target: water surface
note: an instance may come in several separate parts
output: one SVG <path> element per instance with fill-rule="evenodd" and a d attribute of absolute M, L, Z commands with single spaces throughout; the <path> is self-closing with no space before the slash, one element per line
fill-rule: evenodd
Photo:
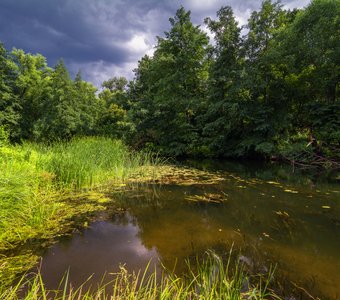
<path fill-rule="evenodd" d="M 112 196 L 127 211 L 110 214 L 92 223 L 90 227 L 50 248 L 43 258 L 42 271 L 45 282 L 49 288 L 56 288 L 65 270 L 70 269 L 70 277 L 73 284 L 78 285 L 94 273 L 93 282 L 99 282 L 105 272 L 109 275 L 119 270 L 119 265 L 124 264 L 129 271 L 138 270 L 144 267 L 151 261 L 157 268 L 162 264 L 171 269 L 177 264 L 177 270 L 182 271 L 185 259 L 201 254 L 208 249 L 214 249 L 219 252 L 228 252 L 232 245 L 250 259 L 252 269 L 269 268 L 271 263 L 278 263 L 277 276 L 302 287 L 323 299 L 336 299 L 340 297 L 340 187 L 336 176 L 320 176 L 313 173 L 292 172 L 291 167 L 252 164 L 218 163 L 195 164 L 193 161 L 190 165 L 216 172 L 225 179 L 214 184 L 168 185 L 149 184 Z M 203 195 L 224 195 L 226 201 L 222 203 L 210 203 L 189 201 L 190 196 Z"/>

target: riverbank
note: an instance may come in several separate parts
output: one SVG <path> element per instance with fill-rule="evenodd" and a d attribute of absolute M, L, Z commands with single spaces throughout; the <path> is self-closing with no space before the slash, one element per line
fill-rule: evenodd
<path fill-rule="evenodd" d="M 251 274 L 257 274 L 279 262 L 279 267 L 271 287 L 278 279 L 282 283 L 287 281 L 286 270 L 290 279 L 318 295 L 320 290 L 311 288 L 306 280 L 314 274 L 318 274 L 320 283 L 328 296 L 337 290 L 327 278 L 336 271 L 337 260 L 328 260 L 336 243 L 322 247 L 324 240 L 335 241 L 332 236 L 337 220 L 337 203 L 334 198 L 338 192 L 336 184 L 325 185 L 308 177 L 304 177 L 278 166 L 275 170 L 247 163 L 243 166 L 216 162 L 212 166 L 205 162 L 199 166 L 179 167 L 162 163 L 148 155 L 129 152 L 127 148 L 119 142 L 105 139 L 80 139 L 67 143 L 45 146 L 29 144 L 18 147 L 6 146 L 1 147 L 1 162 L 7 172 L 1 173 L 1 189 L 5 183 L 8 189 L 2 189 L 2 207 L 10 198 L 19 209 L 8 212 L 8 229 L 15 233 L 10 243 L 2 243 L 0 268 L 1 292 L 5 299 L 16 299 L 18 289 L 24 284 L 31 285 L 26 299 L 51 298 L 55 295 L 47 290 L 56 290 L 63 273 L 70 267 L 69 285 L 74 285 L 73 294 L 65 293 L 72 298 L 80 296 L 75 287 L 86 279 L 82 274 L 96 274 L 100 277 L 103 272 L 120 272 L 115 268 L 121 263 L 128 263 L 125 274 L 129 278 L 139 269 L 144 270 L 145 264 L 131 268 L 131 260 L 149 252 L 154 253 L 166 270 L 166 276 L 170 276 L 183 284 L 183 290 L 189 291 L 190 281 L 186 281 L 192 274 L 183 270 L 171 271 L 177 259 L 182 267 L 186 258 L 200 257 L 199 263 L 205 265 L 202 254 L 208 249 L 213 249 L 224 256 L 233 243 L 236 250 L 248 245 L 257 253 L 248 253 L 247 247 L 240 252 L 241 260 L 234 255 L 232 262 L 248 262 L 251 266 L 250 272 L 240 274 L 245 278 Z M 34 277 L 23 277 L 19 285 L 13 285 L 24 272 L 38 265 L 39 257 L 44 257 L 40 272 Z M 168 289 L 175 291 L 176 285 L 164 278 L 168 285 L 150 288 L 147 292 L 154 293 Z M 251 289 L 241 288 L 243 296 L 249 296 L 248 292 L 259 289 L 258 281 L 252 281 Z M 318 260 L 303 246 L 312 244 L 319 249 Z M 229 283 L 235 279 L 234 268 L 222 281 Z M 116 155 L 110 154 L 110 161 L 95 152 L 110 152 L 113 148 Z M 277 289 L 280 295 L 296 295 L 287 288 Z M 32 191 L 30 195 L 36 202 L 20 206 L 30 202 L 22 191 Z M 331 264 L 335 266 L 326 277 L 323 271 Z M 133 290 L 134 298 L 142 298 L 141 291 Z M 195 289 L 190 291 L 192 299 L 199 296 Z M 121 249 L 130 254 L 124 257 L 118 256 Z M 92 290 L 91 298 L 103 290 Z M 36 223 L 32 222 L 24 223 L 26 215 L 28 220 L 37 219 Z M 290 273 L 292 264 L 299 272 Z M 262 257 L 255 255 L 260 252 L 269 254 Z M 93 260 L 98 269 L 92 270 Z M 82 296 L 87 296 L 84 286 Z M 267 271 L 263 278 L 270 278 Z M 96 279 L 90 282 L 97 285 Z M 320 228 L 320 219 L 324 227 Z M 118 171 L 123 166 L 125 171 Z M 1 231 L 2 237 L 7 232 Z M 115 285 L 111 280 L 112 290 Z M 64 284 L 61 288 L 63 294 Z"/>
<path fill-rule="evenodd" d="M 73 290 L 66 278 L 60 294 L 47 290 L 39 273 L 33 276 L 20 275 L 35 266 L 39 258 L 35 250 L 48 247 L 63 235 L 72 233 L 74 229 L 88 226 L 91 216 L 110 207 L 110 209 L 120 209 L 107 194 L 107 188 L 120 190 L 125 188 L 127 182 L 141 183 L 146 182 L 158 182 L 189 185 L 198 180 L 202 183 L 209 184 L 218 182 L 223 179 L 207 172 L 163 165 L 151 155 L 146 153 L 133 153 L 120 141 L 102 138 L 84 138 L 72 140 L 68 143 L 58 143 L 51 145 L 27 143 L 20 146 L 4 145 L 0 147 L 1 182 L 0 189 L 0 297 L 6 299 L 18 299 L 22 297 L 22 289 L 26 290 L 24 299 L 42 299 L 46 298 L 61 299 L 85 298 L 92 299 L 106 299 L 106 289 L 112 289 L 109 293 L 120 299 L 149 299 L 159 297 L 163 299 L 199 299 L 203 296 L 216 298 L 223 294 L 234 300 L 252 294 L 262 300 L 268 293 L 266 287 L 262 289 L 255 284 L 244 291 L 244 282 L 249 280 L 247 274 L 236 267 L 229 273 L 229 262 L 226 266 L 221 259 L 211 255 L 203 262 L 195 266 L 195 272 L 189 267 L 187 275 L 181 277 L 170 271 L 164 269 L 161 275 L 155 271 L 146 277 L 147 268 L 142 274 L 128 273 L 123 267 L 112 282 L 93 291 Z M 212 270 L 219 270 L 215 275 L 211 278 Z"/>
<path fill-rule="evenodd" d="M 30 252 L 16 250 L 28 245 L 48 246 L 58 237 L 69 232 L 81 222 L 92 213 L 105 209 L 104 205 L 108 200 L 105 194 L 105 185 L 120 187 L 130 177 L 140 177 L 149 173 L 148 168 L 159 164 L 158 160 L 148 153 L 132 152 L 120 141 L 104 138 L 82 138 L 73 140 L 67 143 L 62 142 L 48 145 L 29 143 L 14 146 L 7 144 L 0 146 L 0 287 L 7 287 L 18 274 L 29 269 L 36 263 L 37 257 Z M 12 255 L 18 251 L 19 255 Z"/>

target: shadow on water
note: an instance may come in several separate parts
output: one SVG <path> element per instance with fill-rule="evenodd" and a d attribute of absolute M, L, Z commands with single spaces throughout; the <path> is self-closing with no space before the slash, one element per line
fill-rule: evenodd
<path fill-rule="evenodd" d="M 110 274 L 118 271 L 120 264 L 125 264 L 129 271 L 143 269 L 151 261 L 157 269 L 161 264 L 172 270 L 175 264 L 177 272 L 183 272 L 185 259 L 203 254 L 207 249 L 214 249 L 221 254 L 227 253 L 232 246 L 241 251 L 243 261 L 255 272 L 268 269 L 271 263 L 279 264 L 276 277 L 285 293 L 289 293 L 289 287 L 300 286 L 321 299 L 338 299 L 340 295 L 340 188 L 337 180 L 312 174 L 292 173 L 290 168 L 274 165 L 269 165 L 204 162 L 200 164 L 190 161 L 190 166 L 216 171 L 225 180 L 212 184 L 193 183 L 185 186 L 173 184 L 163 185 L 153 184 L 136 186 L 124 192 L 116 192 L 111 195 L 124 210 L 120 213 L 115 213 L 102 215 L 86 229 L 50 248 L 43 257 L 42 274 L 48 288 L 56 288 L 65 270 L 70 269 L 70 280 L 75 286 L 81 284 L 93 273 L 92 282 L 100 281 L 104 273 Z M 223 201 L 206 201 L 207 198 L 222 199 L 223 195 Z M 303 293 L 301 288 L 295 288 L 295 294 L 299 291 Z"/>

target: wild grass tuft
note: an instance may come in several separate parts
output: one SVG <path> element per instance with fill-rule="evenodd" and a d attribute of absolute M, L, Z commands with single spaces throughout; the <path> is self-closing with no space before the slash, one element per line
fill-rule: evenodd
<path fill-rule="evenodd" d="M 198 262 L 198 266 L 193 267 L 188 262 L 188 272 L 184 275 L 178 275 L 165 269 L 159 274 L 156 269 L 150 274 L 149 265 L 142 271 L 135 273 L 129 273 L 122 265 L 112 281 L 102 284 L 95 288 L 85 288 L 86 281 L 82 286 L 74 289 L 68 279 L 68 272 L 60 283 L 60 290 L 48 291 L 43 283 L 43 279 L 40 273 L 27 280 L 23 277 L 17 285 L 0 293 L 0 298 L 11 300 L 16 300 L 20 298 L 26 300 L 49 299 L 67 300 L 76 299 L 100 300 L 113 299 L 128 299 L 132 300 L 147 299 L 169 299 L 214 300 L 218 299 L 223 300 L 258 299 L 281 299 L 268 288 L 272 273 L 255 280 L 245 272 L 239 264 L 231 266 L 230 258 L 226 263 L 218 256 L 214 253 L 210 253 L 203 262 Z M 19 292 L 23 290 L 27 291 L 25 293 Z"/>

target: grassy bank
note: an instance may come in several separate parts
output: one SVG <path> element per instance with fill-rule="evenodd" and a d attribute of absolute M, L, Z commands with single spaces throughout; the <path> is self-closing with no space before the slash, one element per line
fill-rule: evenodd
<path fill-rule="evenodd" d="M 150 155 L 143 153 L 132 153 L 122 142 L 105 138 L 84 138 L 73 140 L 67 143 L 56 143 L 52 145 L 46 145 L 27 143 L 15 146 L 3 143 L 0 148 L 0 285 L 4 286 L 10 282 L 18 272 L 26 269 L 33 264 L 36 258 L 29 253 L 12 256 L 6 255 L 10 252 L 15 253 L 17 248 L 28 243 L 47 244 L 57 236 L 66 232 L 70 227 L 74 217 L 102 209 L 106 199 L 102 194 L 94 193 L 101 186 L 106 184 L 119 185 L 132 176 L 143 176 L 144 169 L 156 163 Z M 82 197 L 76 196 L 81 193 Z"/>
<path fill-rule="evenodd" d="M 0 293 L 0 298 L 11 300 L 23 299 L 27 300 L 50 299 L 66 300 L 77 299 L 103 299 L 172 299 L 200 299 L 205 300 L 226 299 L 230 300 L 249 299 L 280 299 L 274 292 L 269 289 L 269 285 L 272 274 L 271 273 L 265 276 L 249 276 L 239 263 L 232 264 L 230 259 L 225 262 L 218 256 L 211 252 L 202 262 L 198 262 L 193 266 L 188 263 L 188 269 L 185 275 L 177 275 L 172 272 L 167 270 L 150 272 L 149 267 L 144 270 L 137 273 L 130 273 L 123 267 L 120 268 L 120 272 L 113 274 L 113 280 L 98 287 L 92 288 L 86 287 L 86 283 L 78 288 L 73 288 L 68 281 L 68 275 L 66 275 L 60 284 L 60 289 L 56 291 L 48 291 L 44 285 L 42 276 L 39 273 L 27 280 L 24 276 L 21 281 L 15 286 Z M 20 290 L 22 289 L 26 290 L 25 297 Z"/>
<path fill-rule="evenodd" d="M 267 288 L 268 280 L 251 277 L 238 265 L 230 267 L 230 261 L 226 263 L 216 256 L 210 255 L 202 262 L 197 262 L 194 267 L 189 266 L 187 274 L 179 276 L 165 269 L 160 275 L 156 270 L 149 276 L 149 269 L 137 274 L 129 273 L 122 267 L 120 272 L 114 276 L 112 281 L 100 287 L 88 290 L 85 286 L 79 289 L 72 288 L 66 277 L 59 292 L 47 290 L 39 273 L 33 276 L 21 276 L 37 262 L 38 258 L 32 249 L 50 245 L 57 237 L 66 233 L 73 229 L 78 221 L 83 222 L 82 216 L 87 216 L 93 212 L 103 210 L 108 200 L 110 206 L 114 206 L 114 202 L 106 197 L 106 188 L 121 187 L 126 181 L 143 182 L 153 180 L 159 175 L 163 183 L 191 184 L 197 181 L 208 184 L 221 181 L 221 177 L 201 171 L 195 171 L 167 166 L 163 166 L 149 154 L 141 153 L 132 153 L 122 142 L 104 138 L 83 138 L 73 140 L 67 143 L 56 143 L 52 145 L 45 145 L 28 143 L 18 146 L 4 144 L 0 146 L 0 299 L 109 299 L 112 294 L 114 299 L 261 299 L 275 298 Z M 24 298 L 21 290 L 26 290 Z"/>

